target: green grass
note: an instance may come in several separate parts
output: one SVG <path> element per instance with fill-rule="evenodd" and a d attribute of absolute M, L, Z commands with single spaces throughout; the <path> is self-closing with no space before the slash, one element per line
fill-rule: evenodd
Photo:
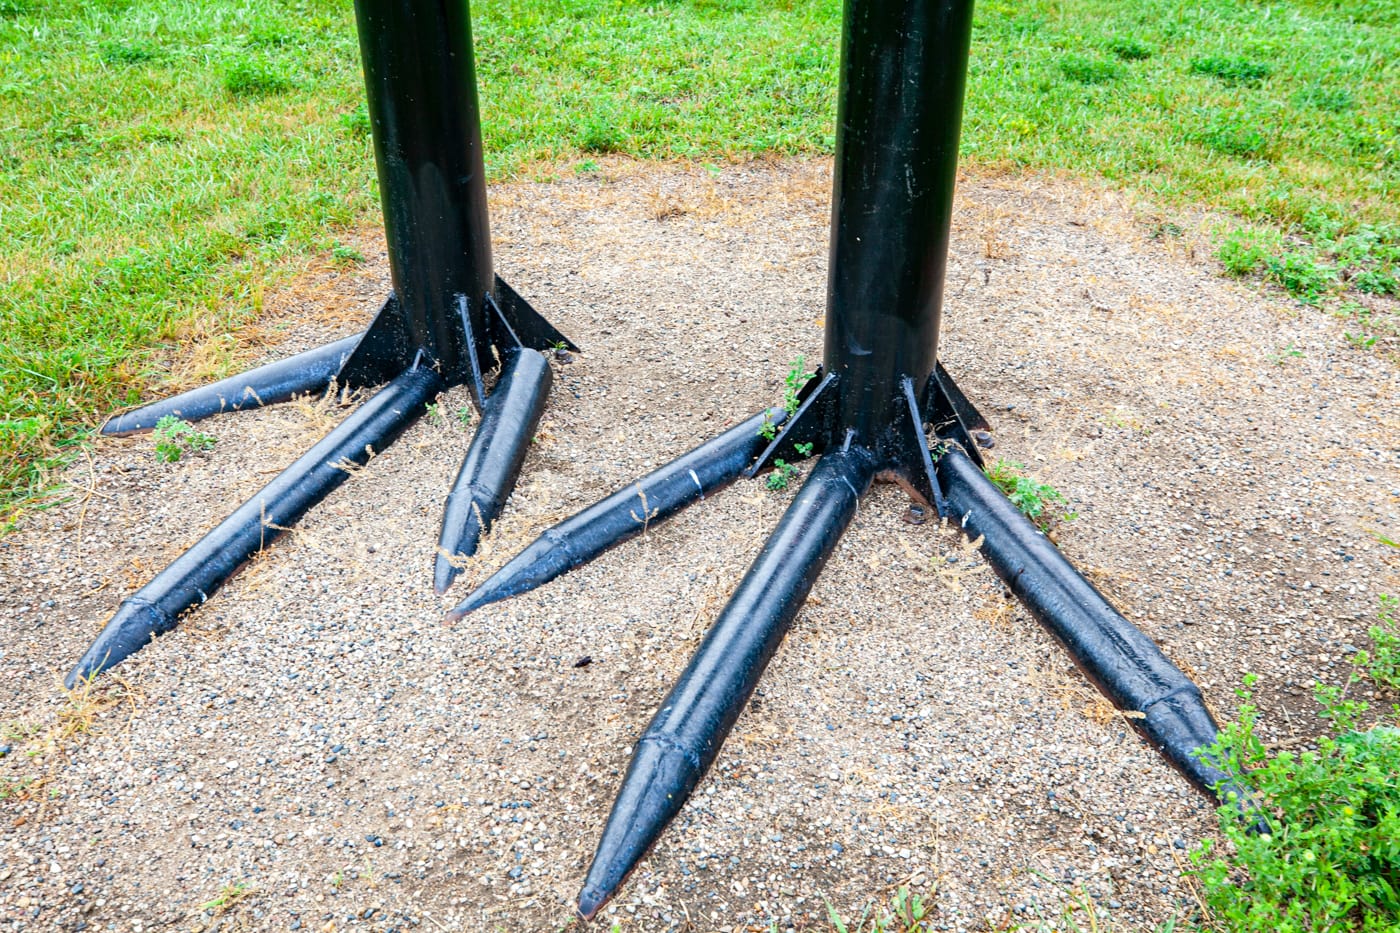
<path fill-rule="evenodd" d="M 104 412 L 140 397 L 167 372 L 179 341 L 224 336 L 259 315 L 263 293 L 311 261 L 354 261 L 336 238 L 377 218 L 377 196 L 350 4 L 325 0 L 93 0 L 0 0 L 0 408 L 0 503 L 16 504 L 42 492 L 50 475 Z M 1394 290 L 1395 263 L 1380 256 L 1398 242 L 1400 12 L 1393 0 L 1258 2 L 1136 0 L 988 1 L 977 8 L 963 145 L 965 159 L 985 165 L 1072 170 L 1145 192 L 1166 205 L 1203 205 L 1235 212 L 1259 229 L 1289 235 L 1290 250 L 1263 255 L 1250 270 L 1307 293 Z M 711 161 L 758 152 L 825 154 L 832 149 L 840 10 L 838 0 L 559 0 L 484 0 L 474 9 L 489 175 L 499 181 L 542 161 L 586 161 L 601 153 Z M 1354 278 L 1328 250 L 1365 228 L 1379 245 Z"/>
<path fill-rule="evenodd" d="M 1236 771 L 1243 767 L 1246 787 L 1270 819 L 1269 833 L 1250 833 L 1248 821 L 1232 806 L 1221 807 L 1220 818 L 1226 846 L 1205 843 L 1191 855 L 1205 898 L 1218 928 L 1237 933 L 1376 933 L 1400 929 L 1400 729 L 1400 704 L 1377 714 L 1353 696 L 1365 680 L 1393 699 L 1400 684 L 1400 629 L 1395 618 L 1396 599 L 1384 596 L 1376 625 L 1371 628 L 1371 650 L 1355 652 L 1352 673 L 1342 685 L 1321 685 L 1316 689 L 1321 715 L 1329 724 L 1311 750 L 1282 750 L 1270 756 L 1255 732 L 1259 714 L 1250 701 L 1255 677 L 1246 677 L 1239 722 L 1227 726 L 1211 754 L 1227 756 Z"/>

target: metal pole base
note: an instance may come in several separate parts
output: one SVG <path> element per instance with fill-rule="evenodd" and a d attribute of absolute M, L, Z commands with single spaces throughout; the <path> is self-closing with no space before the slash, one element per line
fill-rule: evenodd
<path fill-rule="evenodd" d="M 387 384 L 314 447 L 123 603 L 64 681 L 69 688 L 123 661 L 158 636 L 174 629 L 184 612 L 205 602 L 227 579 L 342 483 L 351 469 L 388 447 L 451 383 L 406 340 L 402 314 L 392 294 L 365 332 L 114 417 L 101 430 L 111 437 L 150 431 L 165 415 L 194 421 L 225 412 L 242 411 L 329 389 Z M 501 280 L 496 280 L 499 299 L 491 299 L 487 334 L 471 334 L 469 318 L 462 316 L 463 340 L 480 340 L 505 362 L 495 391 L 485 397 L 483 373 L 473 369 L 455 380 L 472 382 L 474 398 L 482 399 L 483 417 L 446 506 L 435 578 L 440 594 L 456 574 L 450 555 L 470 555 L 510 495 L 544 408 L 552 378 L 547 361 L 536 349 L 576 348 Z"/>
<path fill-rule="evenodd" d="M 1130 718 L 1138 732 L 1199 790 L 1236 804 L 1266 827 L 1228 767 L 1201 754 L 1217 739 L 1218 728 L 1198 689 L 1149 639 L 1117 612 L 985 475 L 972 435 L 990 428 L 940 364 L 919 399 L 912 380 L 903 378 L 891 429 L 878 450 L 853 444 L 851 431 L 840 444 L 831 442 L 838 376 L 819 374 L 809 381 L 791 418 L 779 408 L 756 416 L 546 531 L 448 614 L 453 621 L 484 605 L 529 591 L 590 560 L 744 474 L 751 476 L 781 456 L 823 455 L 638 743 L 577 902 L 578 915 L 588 921 L 605 905 L 662 834 L 706 773 L 869 485 L 877 477 L 897 482 L 915 499 L 956 520 L 1014 594 L 1061 641 L 1091 681 Z M 770 441 L 763 436 L 765 423 L 779 429 Z"/>

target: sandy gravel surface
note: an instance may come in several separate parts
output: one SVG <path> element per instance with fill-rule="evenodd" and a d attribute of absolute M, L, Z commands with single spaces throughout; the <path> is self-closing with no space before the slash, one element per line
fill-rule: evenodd
<path fill-rule="evenodd" d="M 454 418 L 466 396 L 451 392 L 436 423 L 420 422 L 192 616 L 76 704 L 57 685 L 118 602 L 318 438 L 344 411 L 306 403 L 207 422 L 217 447 L 173 466 L 155 462 L 149 439 L 104 440 L 69 472 L 74 497 L 0 541 L 0 929 L 557 930 L 563 927 L 634 740 L 791 497 L 744 482 L 550 586 L 443 627 L 440 613 L 543 528 L 777 398 L 790 359 L 820 356 L 830 163 L 763 163 L 706 170 L 617 162 L 594 174 L 492 190 L 498 271 L 588 351 L 557 371 L 552 404 L 497 533 L 445 600 L 431 595 L 431 568 L 442 503 L 470 435 Z M 1072 496 L 1079 518 L 1060 527 L 1060 546 L 1201 685 L 1227 718 L 1242 671 L 1259 672 L 1268 739 L 1303 744 L 1313 732 L 1309 682 L 1342 677 L 1383 592 L 1400 592 L 1400 561 L 1374 535 L 1400 536 L 1400 383 L 1394 363 L 1351 347 L 1327 315 L 1219 278 L 1189 218 L 1185 236 L 1152 237 L 1157 217 L 1117 196 L 1045 179 L 970 175 L 960 185 L 942 359 L 995 424 L 997 450 Z M 624 930 L 825 929 L 823 897 L 849 913 L 901 882 L 927 894 L 942 930 L 1007 929 L 1087 893 L 1125 929 L 1149 929 L 1193 903 L 1182 859 L 1211 826 L 1211 809 L 1109 710 L 954 533 L 901 522 L 907 500 L 893 486 L 869 495 L 708 779 L 606 917 Z M 362 327 L 387 282 L 381 241 L 366 237 L 364 267 L 318 273 L 280 297 L 255 338 L 265 359 Z"/>

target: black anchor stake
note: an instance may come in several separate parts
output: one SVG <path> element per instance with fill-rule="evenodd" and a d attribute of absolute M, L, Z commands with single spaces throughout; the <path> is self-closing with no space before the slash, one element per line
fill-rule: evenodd
<path fill-rule="evenodd" d="M 1244 798 L 1228 774 L 1201 754 L 1219 732 L 1196 686 L 1098 593 L 986 477 L 970 433 L 988 427 L 936 360 L 972 9 L 971 0 L 846 0 L 837 138 L 823 371 L 807 382 L 796 409 L 770 441 L 756 433 L 765 418 L 757 416 L 548 531 L 453 609 L 452 617 L 543 584 L 732 480 L 741 462 L 751 476 L 780 458 L 795 460 L 816 452 L 821 458 L 637 744 L 577 902 L 580 916 L 591 919 L 614 894 L 681 808 L 716 756 L 869 485 L 878 477 L 899 482 L 918 503 L 960 523 L 1007 585 L 1066 647 L 1076 662 L 1119 708 L 1135 712 L 1133 726 L 1200 790 Z"/>
<path fill-rule="evenodd" d="M 480 124 L 467 0 L 355 0 L 393 289 L 366 332 L 114 417 L 101 430 L 114 437 L 148 431 L 166 414 L 190 420 L 282 402 L 300 394 L 383 387 L 319 443 L 125 602 L 65 680 L 70 686 L 118 663 L 176 625 L 181 614 L 204 601 L 248 560 L 346 479 L 350 471 L 390 445 L 440 391 L 465 382 L 482 417 L 446 506 L 435 577 L 439 593 L 452 582 L 459 558 L 470 555 L 509 495 L 546 402 L 552 374 L 540 350 L 575 347 L 493 273 Z M 500 371 L 493 391 L 484 388 L 491 372 Z"/>

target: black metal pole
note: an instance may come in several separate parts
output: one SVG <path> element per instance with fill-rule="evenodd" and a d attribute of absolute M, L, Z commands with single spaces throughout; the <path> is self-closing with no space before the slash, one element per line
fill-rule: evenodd
<path fill-rule="evenodd" d="M 824 354 L 825 369 L 839 378 L 832 444 L 840 441 L 848 429 L 856 430 L 856 442 L 902 462 L 911 458 L 899 439 L 901 378 L 912 378 L 919 398 L 935 366 L 973 5 L 969 0 L 848 0 L 845 8 L 839 93 Z"/>
<path fill-rule="evenodd" d="M 839 539 L 854 516 L 860 496 L 868 489 L 876 469 L 875 457 L 866 449 L 854 447 L 823 455 L 688 664 L 640 740 L 598 846 L 577 904 L 580 915 L 590 920 L 609 899 L 679 811 L 713 761 Z"/>
<path fill-rule="evenodd" d="M 355 6 L 381 194 L 392 284 L 408 348 L 425 350 L 450 384 L 463 381 L 473 369 L 485 373 L 496 366 L 487 350 L 488 317 L 485 302 L 495 295 L 480 124 L 468 0 L 356 0 Z M 466 356 L 469 341 L 476 359 Z"/>

